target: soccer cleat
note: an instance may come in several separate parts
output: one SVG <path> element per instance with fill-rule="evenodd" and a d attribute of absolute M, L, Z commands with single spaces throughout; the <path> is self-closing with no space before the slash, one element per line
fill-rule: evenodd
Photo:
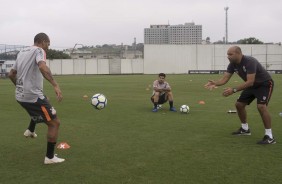
<path fill-rule="evenodd" d="M 55 154 L 53 158 L 51 159 L 50 159 L 47 157 L 45 157 L 44 162 L 44 164 L 53 164 L 60 163 L 65 161 L 66 160 L 62 158 L 58 158 L 56 154 Z"/>
<path fill-rule="evenodd" d="M 231 133 L 233 134 L 231 135 L 251 135 L 250 129 L 246 130 L 241 127 L 236 131 Z"/>
<path fill-rule="evenodd" d="M 31 132 L 28 128 L 24 133 L 24 135 L 26 138 L 31 137 L 32 138 L 36 138 L 37 136 L 38 135 L 34 132 Z"/>
<path fill-rule="evenodd" d="M 153 108 L 152 112 L 158 112 L 158 109 L 157 108 Z"/>
<path fill-rule="evenodd" d="M 274 138 L 272 139 L 267 135 L 265 135 L 262 140 L 257 142 L 257 144 L 263 144 L 261 145 L 270 144 L 275 144 L 276 142 Z"/>
<path fill-rule="evenodd" d="M 175 107 L 171 107 L 170 110 L 170 111 L 174 112 L 178 112 L 177 111 Z"/>

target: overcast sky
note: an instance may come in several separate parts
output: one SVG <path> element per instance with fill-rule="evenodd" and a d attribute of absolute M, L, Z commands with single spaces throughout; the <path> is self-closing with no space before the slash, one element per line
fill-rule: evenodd
<path fill-rule="evenodd" d="M 202 25 L 203 33 L 202 38 L 210 37 L 212 42 L 220 40 L 225 36 L 225 14 L 224 7 L 229 6 L 228 15 L 228 40 L 232 42 L 244 38 L 255 37 L 264 42 L 273 42 L 277 43 L 282 41 L 282 0 L 0 0 L 0 44 L 32 45 L 34 36 L 40 32 L 44 32 L 48 34 L 51 40 L 51 48 L 56 49 L 73 47 L 77 43 L 89 46 L 93 45 L 112 44 L 126 44 L 131 45 L 135 36 L 138 43 L 144 43 L 144 28 L 148 28 L 152 24 L 167 24 L 174 25 L 183 24 L 186 22 L 193 22 L 198 25 Z"/>

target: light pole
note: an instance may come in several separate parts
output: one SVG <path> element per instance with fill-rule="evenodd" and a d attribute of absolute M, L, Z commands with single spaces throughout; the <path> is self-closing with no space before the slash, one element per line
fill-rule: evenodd
<path fill-rule="evenodd" d="M 83 47 L 85 45 L 76 43 L 73 48 L 71 52 L 71 55 L 73 53 L 75 48 L 77 45 L 81 45 Z"/>
<path fill-rule="evenodd" d="M 228 11 L 229 7 L 226 7 L 224 8 L 225 12 L 225 44 L 229 43 L 228 42 Z"/>

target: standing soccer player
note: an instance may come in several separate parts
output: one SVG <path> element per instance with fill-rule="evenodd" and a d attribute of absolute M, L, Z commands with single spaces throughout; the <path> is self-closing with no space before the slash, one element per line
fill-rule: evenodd
<path fill-rule="evenodd" d="M 16 87 L 15 94 L 16 99 L 19 104 L 27 111 L 31 118 L 31 120 L 27 130 L 24 132 L 24 136 L 27 137 L 36 138 L 37 134 L 35 133 L 35 129 L 36 123 L 44 122 L 48 125 L 47 140 L 47 150 L 46 155 L 44 160 L 44 164 L 50 164 L 59 163 L 65 161 L 65 159 L 59 158 L 54 154 L 55 147 L 57 140 L 60 121 L 57 117 L 55 109 L 50 104 L 47 98 L 43 93 L 43 77 L 50 82 L 51 85 L 53 86 L 59 102 L 62 100 L 63 96 L 59 86 L 53 77 L 51 72 L 46 63 L 46 52 L 50 44 L 50 40 L 48 36 L 44 33 L 38 33 L 34 38 L 34 45 L 30 47 L 26 48 L 19 52 L 15 63 L 13 67 L 9 73 L 9 77 Z"/>
<path fill-rule="evenodd" d="M 231 134 L 236 135 L 252 135 L 247 122 L 247 113 L 245 107 L 251 103 L 255 99 L 257 99 L 257 108 L 259 112 L 263 122 L 265 129 L 265 135 L 262 140 L 257 142 L 259 144 L 275 144 L 276 142 L 273 136 L 271 126 L 271 117 L 267 107 L 274 87 L 274 82 L 269 74 L 256 59 L 250 56 L 243 55 L 240 47 L 234 46 L 228 49 L 227 53 L 229 61 L 230 62 L 225 73 L 222 78 L 216 81 L 211 80 L 204 86 L 208 89 L 213 89 L 214 87 L 223 85 L 227 83 L 230 79 L 234 72 L 238 74 L 242 78 L 244 82 L 237 86 L 225 88 L 223 94 L 226 97 L 235 93 L 239 91 L 242 91 L 235 105 L 238 113 L 239 118 L 241 122 L 241 127 L 236 131 Z"/>
<path fill-rule="evenodd" d="M 176 112 L 176 110 L 174 106 L 173 105 L 173 95 L 169 83 L 165 81 L 166 75 L 163 73 L 161 73 L 157 76 L 159 76 L 159 79 L 154 81 L 153 84 L 153 94 L 151 98 L 152 103 L 153 101 L 154 107 L 152 111 L 152 112 L 156 112 L 158 111 L 157 107 L 159 104 L 163 104 L 168 101 L 169 101 L 170 109 L 170 111 Z"/>

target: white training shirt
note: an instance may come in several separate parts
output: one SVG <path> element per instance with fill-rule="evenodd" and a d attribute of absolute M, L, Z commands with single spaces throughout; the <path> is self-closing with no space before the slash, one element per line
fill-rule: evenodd
<path fill-rule="evenodd" d="M 38 64 L 39 61 L 43 61 L 46 62 L 46 55 L 45 51 L 41 48 L 36 46 L 31 46 L 20 51 L 18 55 L 15 63 L 13 67 L 13 69 L 17 71 L 17 77 L 15 95 L 17 101 L 24 102 L 36 102 L 38 98 L 43 99 L 44 99 L 43 90 L 43 77 L 39 69 Z"/>
<path fill-rule="evenodd" d="M 165 89 L 170 88 L 170 86 L 168 82 L 164 81 L 164 83 L 160 84 L 158 80 L 155 80 L 153 83 L 153 96 L 155 92 L 154 88 Z M 164 93 L 166 92 L 162 92 L 161 95 Z"/>

